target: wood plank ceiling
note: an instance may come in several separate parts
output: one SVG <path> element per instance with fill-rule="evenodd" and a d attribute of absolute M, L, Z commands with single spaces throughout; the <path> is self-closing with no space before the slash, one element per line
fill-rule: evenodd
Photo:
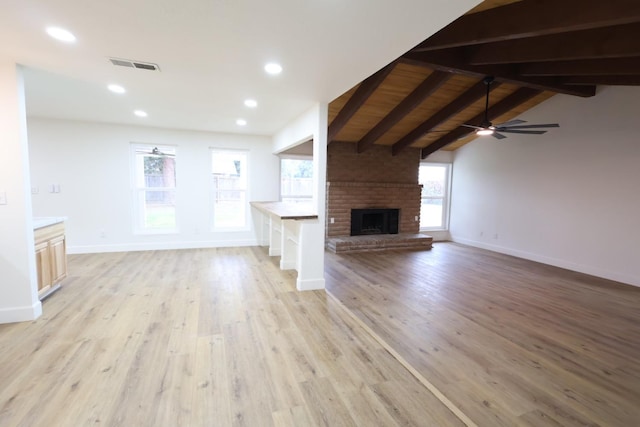
<path fill-rule="evenodd" d="M 610 0 L 606 2 L 585 2 L 581 0 L 487 0 L 330 103 L 328 140 L 356 143 L 358 152 L 363 152 L 375 144 L 390 146 L 394 155 L 410 146 L 420 148 L 423 158 L 440 149 L 454 150 L 476 138 L 473 129 L 461 125 L 465 123 L 479 125 L 483 118 L 486 86 L 483 81 L 486 76 L 496 77 L 491 87 L 489 119 L 498 124 L 509 120 L 557 94 L 586 97 L 595 96 L 597 85 L 640 85 L 640 0 Z"/>

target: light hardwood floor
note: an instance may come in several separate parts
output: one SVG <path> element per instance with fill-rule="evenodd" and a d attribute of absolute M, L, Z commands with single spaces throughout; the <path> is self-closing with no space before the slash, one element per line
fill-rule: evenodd
<path fill-rule="evenodd" d="M 384 342 L 479 426 L 580 426 L 625 427 L 640 426 L 640 289 L 512 257 L 450 243 L 436 243 L 432 251 L 371 253 L 343 255 L 327 254 L 326 267 L 327 289 Z"/>
<path fill-rule="evenodd" d="M 439 401 L 352 319 L 332 297 L 324 292 L 296 292 L 294 273 L 281 272 L 263 248 L 220 249 L 77 255 L 69 257 L 69 275 L 60 291 L 43 302 L 44 315 L 38 321 L 0 326 L 0 426 L 58 427 L 97 426 L 351 426 L 460 426 L 462 422 Z"/>

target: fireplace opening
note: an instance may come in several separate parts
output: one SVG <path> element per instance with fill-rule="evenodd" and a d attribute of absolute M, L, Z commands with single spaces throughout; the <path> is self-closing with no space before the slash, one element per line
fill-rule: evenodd
<path fill-rule="evenodd" d="M 398 234 L 399 218 L 399 209 L 351 209 L 351 236 L 362 235 L 389 234 Z"/>

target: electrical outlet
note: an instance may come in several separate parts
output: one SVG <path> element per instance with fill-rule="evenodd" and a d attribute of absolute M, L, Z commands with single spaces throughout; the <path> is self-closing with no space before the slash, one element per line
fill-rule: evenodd
<path fill-rule="evenodd" d="M 415 216 L 414 219 L 415 222 L 418 222 L 418 216 Z"/>
<path fill-rule="evenodd" d="M 100 237 L 102 238 L 106 238 L 106 232 L 103 230 L 101 230 L 100 233 Z"/>
<path fill-rule="evenodd" d="M 330 218 L 330 223 L 333 224 L 335 223 L 335 219 L 334 218 Z"/>

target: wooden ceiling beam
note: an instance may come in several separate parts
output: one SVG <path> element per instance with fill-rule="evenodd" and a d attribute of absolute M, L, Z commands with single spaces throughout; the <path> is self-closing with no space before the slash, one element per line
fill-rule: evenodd
<path fill-rule="evenodd" d="M 418 126 L 392 145 L 392 154 L 396 155 L 422 137 L 430 131 L 464 109 L 468 106 L 486 96 L 486 83 L 481 80 L 450 103 Z M 493 90 L 501 84 L 497 82 L 491 85 L 490 90 Z"/>
<path fill-rule="evenodd" d="M 327 142 L 329 144 L 355 114 L 358 110 L 374 92 L 394 68 L 397 63 L 394 61 L 366 79 L 362 82 L 328 127 Z"/>
<path fill-rule="evenodd" d="M 466 58 L 470 65 L 504 64 L 553 61 L 633 57 L 640 56 L 640 24 L 635 23 L 625 25 L 582 31 L 485 44 L 468 48 Z"/>
<path fill-rule="evenodd" d="M 417 50 L 430 50 L 494 42 L 583 30 L 640 22 L 640 3 L 636 0 L 614 0 L 589 2 L 587 6 L 583 0 L 525 0 L 500 7 L 461 17 L 416 47 Z"/>
<path fill-rule="evenodd" d="M 517 75 L 517 67 L 513 65 L 481 66 L 470 65 L 464 61 L 464 58 L 459 49 L 434 52 L 408 52 L 399 59 L 410 64 L 423 66 L 453 73 L 465 75 L 480 79 L 490 75 L 495 77 L 496 81 L 512 84 L 533 89 L 583 97 L 590 97 L 595 95 L 595 86 L 563 85 L 559 79 L 547 77 L 528 77 Z"/>
<path fill-rule="evenodd" d="M 604 76 L 600 75 L 596 76 L 571 76 L 563 79 L 565 84 L 570 85 L 581 85 L 590 84 L 594 85 L 627 86 L 640 86 L 640 72 L 636 75 L 622 75 Z"/>
<path fill-rule="evenodd" d="M 518 74 L 525 76 L 577 76 L 616 75 L 636 75 L 640 74 L 640 57 L 633 57 L 629 58 L 597 59 L 532 63 L 522 64 L 518 66 Z"/>
<path fill-rule="evenodd" d="M 516 91 L 491 107 L 487 112 L 487 116 L 490 121 L 502 115 L 507 113 L 518 106 L 528 101 L 541 93 L 541 91 L 528 88 L 521 88 Z M 421 150 L 421 155 L 422 159 L 456 141 L 461 138 L 466 136 L 475 131 L 474 129 L 462 126 L 460 126 L 455 129 Z M 484 111 L 467 122 L 471 124 L 480 124 L 484 118 Z"/>
<path fill-rule="evenodd" d="M 450 73 L 436 70 L 432 73 L 405 98 L 388 114 L 362 138 L 357 142 L 357 151 L 360 153 L 373 146 L 376 141 L 404 117 L 416 108 L 429 96 L 451 77 Z"/>

